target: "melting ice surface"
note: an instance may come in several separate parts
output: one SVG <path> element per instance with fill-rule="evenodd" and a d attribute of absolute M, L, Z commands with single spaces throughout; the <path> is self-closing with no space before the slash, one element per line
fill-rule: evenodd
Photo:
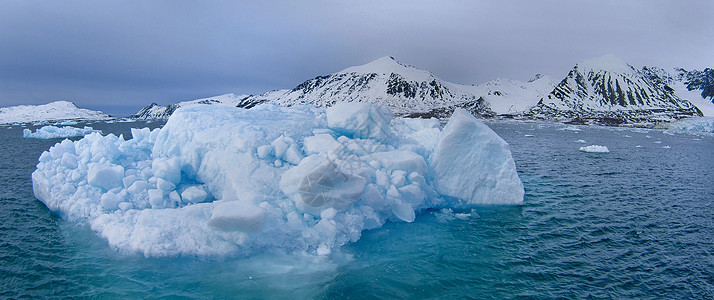
<path fill-rule="evenodd" d="M 44 139 L 61 138 L 75 137 L 87 135 L 94 132 L 100 132 L 99 130 L 95 130 L 91 127 L 87 127 L 81 128 L 69 126 L 58 127 L 56 126 L 48 125 L 40 128 L 33 132 L 29 129 L 23 129 L 23 137 L 28 138 Z"/>
<path fill-rule="evenodd" d="M 419 212 L 428 208 L 447 209 L 465 209 L 477 204 L 522 204 L 524 191 L 507 143 L 485 125 L 465 111 L 457 110 L 442 130 L 436 119 L 394 119 L 388 110 L 368 104 L 344 103 L 328 109 L 306 106 L 288 108 L 272 105 L 263 105 L 250 109 L 199 105 L 181 108 L 174 113 L 162 129 L 132 129 L 132 139 L 93 133 L 77 141 L 64 140 L 43 153 L 32 176 L 34 195 L 69 221 L 86 222 L 112 246 L 122 251 L 139 252 L 147 256 L 206 255 L 237 255 L 258 253 L 266 249 L 323 255 L 345 244 L 359 239 L 362 231 L 380 227 L 386 222 L 411 222 Z"/>

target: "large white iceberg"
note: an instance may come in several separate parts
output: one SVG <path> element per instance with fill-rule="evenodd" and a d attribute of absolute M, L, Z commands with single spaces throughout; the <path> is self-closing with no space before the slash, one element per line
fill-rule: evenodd
<path fill-rule="evenodd" d="M 387 221 L 413 221 L 418 213 L 429 208 L 465 209 L 478 204 L 522 204 L 524 191 L 507 144 L 486 126 L 465 111 L 457 111 L 442 131 L 437 120 L 393 119 L 389 111 L 372 105 L 351 103 L 325 109 L 309 106 L 287 108 L 268 104 L 248 109 L 212 106 L 190 106 L 177 110 L 162 129 L 132 129 L 132 139 L 93 133 L 76 142 L 64 140 L 42 154 L 32 178 L 35 196 L 68 220 L 86 222 L 115 248 L 151 256 L 248 254 L 273 249 L 281 251 L 327 254 L 337 247 L 359 239 L 363 230 L 381 227 Z"/>

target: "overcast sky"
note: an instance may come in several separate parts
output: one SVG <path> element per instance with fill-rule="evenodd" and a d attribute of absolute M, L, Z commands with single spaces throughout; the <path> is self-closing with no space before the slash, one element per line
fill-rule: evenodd
<path fill-rule="evenodd" d="M 714 66 L 714 1 L 532 1 L 245 1 L 68 1 L 0 0 L 0 106 L 46 103 L 57 100 L 70 100 L 81 106 L 121 116 L 133 113 L 151 102 L 163 104 L 228 93 L 252 94 L 295 86 L 305 80 L 365 63 L 383 56 L 394 56 L 398 61 L 431 71 L 444 80 L 466 84 L 481 83 L 500 77 L 526 81 L 537 73 L 547 73 L 558 81 L 579 61 L 611 53 L 637 67 L 647 65 L 701 69 Z"/>

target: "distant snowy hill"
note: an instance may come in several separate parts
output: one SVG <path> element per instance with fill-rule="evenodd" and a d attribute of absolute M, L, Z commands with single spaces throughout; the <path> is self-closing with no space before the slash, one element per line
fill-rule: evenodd
<path fill-rule="evenodd" d="M 691 116 L 700 116 L 701 112 L 690 102 L 677 96 L 674 89 L 668 85 L 656 74 L 645 69 L 641 71 L 612 56 L 605 56 L 578 63 L 552 91 L 524 115 L 528 117 L 562 121 L 570 119 L 575 122 L 607 124 L 612 125 L 624 123 L 632 124 L 665 122 Z"/>
<path fill-rule="evenodd" d="M 364 65 L 347 68 L 339 72 L 307 80 L 291 90 L 285 90 L 275 91 L 251 97 L 252 103 L 269 101 L 287 106 L 309 103 L 324 107 L 328 107 L 339 102 L 367 102 L 390 108 L 394 113 L 402 115 L 417 112 L 425 112 L 435 108 L 451 106 L 470 101 L 475 101 L 479 98 L 471 92 L 471 87 L 452 83 L 442 80 L 431 73 L 399 62 L 392 57 L 383 57 Z"/>
<path fill-rule="evenodd" d="M 0 124 L 37 122 L 46 121 L 75 120 L 103 120 L 112 119 L 112 117 L 100 111 L 96 111 L 78 108 L 74 103 L 67 101 L 57 101 L 42 105 L 23 105 L 6 107 L 0 108 Z"/>
<path fill-rule="evenodd" d="M 200 104 L 209 105 L 232 106 L 241 106 L 242 101 L 248 97 L 248 95 L 236 95 L 231 93 L 212 97 L 199 99 L 171 104 L 163 106 L 153 103 L 143 108 L 139 112 L 129 117 L 137 119 L 167 119 L 176 109 L 185 106 Z"/>

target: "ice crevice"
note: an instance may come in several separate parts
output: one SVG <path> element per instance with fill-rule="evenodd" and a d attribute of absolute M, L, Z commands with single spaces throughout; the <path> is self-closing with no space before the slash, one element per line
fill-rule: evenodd
<path fill-rule="evenodd" d="M 380 227 L 386 222 L 411 222 L 425 209 L 468 209 L 477 205 L 521 204 L 524 192 L 507 143 L 481 122 L 465 111 L 457 110 L 442 130 L 438 120 L 394 118 L 389 110 L 366 103 L 342 103 L 326 109 L 310 106 L 284 107 L 267 104 L 248 109 L 198 105 L 179 108 L 161 129 L 132 129 L 132 138 L 127 140 L 120 136 L 92 133 L 77 141 L 63 140 L 42 154 L 32 178 L 35 196 L 49 208 L 72 222 L 85 222 L 112 246 L 122 251 L 142 253 L 147 256 L 197 255 L 202 256 L 250 254 L 267 249 L 325 255 L 345 244 L 359 239 L 363 231 Z"/>

